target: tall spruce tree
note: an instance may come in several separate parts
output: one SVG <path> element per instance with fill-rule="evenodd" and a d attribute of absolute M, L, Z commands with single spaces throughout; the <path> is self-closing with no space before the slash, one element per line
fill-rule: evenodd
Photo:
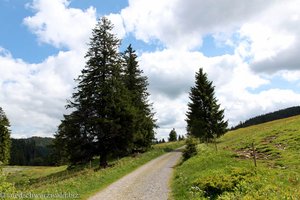
<path fill-rule="evenodd" d="M 9 131 L 10 124 L 8 119 L 5 114 L 5 113 L 1 107 L 0 108 L 0 164 L 8 164 L 10 157 L 10 148 L 11 144 L 10 135 L 10 129 Z"/>
<path fill-rule="evenodd" d="M 209 141 L 216 136 L 218 137 L 225 133 L 227 126 L 227 121 L 224 121 L 224 110 L 220 109 L 220 104 L 218 104 L 214 92 L 214 86 L 212 85 L 212 81 L 209 81 L 206 73 L 204 73 L 202 68 L 200 68 L 199 72 L 196 73 L 195 79 L 195 86 L 191 88 L 190 94 L 190 101 L 188 104 L 188 110 L 186 116 L 187 128 L 188 134 L 196 137 L 204 141 Z"/>
<path fill-rule="evenodd" d="M 135 119 L 136 111 L 132 105 L 127 90 L 123 81 L 122 70 L 122 62 L 118 49 L 121 41 L 112 33 L 113 26 L 107 18 L 103 17 L 98 22 L 92 33 L 86 58 L 87 60 L 86 65 L 78 79 L 77 91 L 73 94 L 72 98 L 67 107 L 76 110 L 69 115 L 66 115 L 60 127 L 56 138 L 58 138 L 57 143 L 62 143 L 58 140 L 66 141 L 65 149 L 74 164 L 85 157 L 100 156 L 100 167 L 106 167 L 108 156 L 112 154 L 129 152 L 133 139 L 133 120 Z M 76 158 L 76 154 L 81 155 Z"/>
<path fill-rule="evenodd" d="M 133 151 L 144 151 L 148 149 L 151 145 L 152 141 L 155 137 L 154 128 L 157 127 L 154 120 L 151 105 L 148 101 L 149 94 L 147 91 L 148 82 L 147 81 L 147 77 L 142 75 L 143 71 L 139 69 L 138 61 L 137 60 L 137 56 L 130 44 L 122 55 L 123 60 L 124 78 L 125 87 L 128 89 L 129 93 L 130 100 L 132 105 L 136 111 L 136 115 L 134 120 L 133 129 Z"/>

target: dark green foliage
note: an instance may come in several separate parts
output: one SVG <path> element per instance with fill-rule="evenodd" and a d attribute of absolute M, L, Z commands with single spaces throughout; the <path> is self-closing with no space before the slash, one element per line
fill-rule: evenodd
<path fill-rule="evenodd" d="M 5 114 L 5 113 L 1 107 L 0 108 L 0 165 L 3 164 L 8 164 L 10 157 L 10 148 L 11 144 L 10 135 L 10 129 L 9 131 L 10 124 L 8 119 Z"/>
<path fill-rule="evenodd" d="M 183 140 L 181 138 L 181 134 L 180 136 L 179 134 L 177 140 L 179 141 Z"/>
<path fill-rule="evenodd" d="M 197 146 L 198 142 L 197 139 L 191 136 L 189 136 L 186 141 L 186 145 L 184 150 L 183 153 L 183 159 L 186 160 L 192 157 L 197 154 Z"/>
<path fill-rule="evenodd" d="M 78 164 L 87 162 L 92 159 L 94 151 L 92 145 L 93 141 L 93 137 L 86 134 L 84 128 L 84 121 L 83 117 L 80 112 L 75 111 L 69 115 L 64 115 L 65 119 L 61 123 L 58 128 L 58 132 L 55 136 L 55 139 L 53 144 L 54 148 L 54 152 L 53 157 L 56 157 L 56 165 L 68 163 L 68 161 L 72 164 Z"/>
<path fill-rule="evenodd" d="M 202 68 L 198 71 L 200 72 L 196 73 L 195 82 L 195 86 L 191 88 L 190 95 L 190 102 L 188 103 L 187 120 L 186 118 L 187 124 L 187 128 L 188 134 L 199 138 L 203 141 L 209 141 L 214 138 L 214 133 L 219 137 L 225 133 L 227 126 L 227 121 L 224 121 L 224 110 L 221 110 L 214 93 L 214 87 L 211 81 L 208 80 L 206 72 L 205 74 Z"/>
<path fill-rule="evenodd" d="M 118 51 L 120 40 L 115 35 L 111 33 L 113 27 L 110 21 L 106 18 L 102 18 L 93 30 L 92 36 L 86 56 L 87 61 L 86 65 L 78 79 L 77 91 L 72 96 L 73 100 L 69 102 L 67 108 L 72 108 L 73 112 L 69 115 L 65 115 L 55 137 L 54 145 L 56 148 L 56 157 L 60 157 L 67 158 L 72 164 L 83 163 L 93 159 L 94 156 L 100 156 L 100 167 L 107 167 L 107 161 L 110 156 L 121 156 L 129 154 L 135 149 L 145 149 L 150 146 L 154 137 L 153 129 L 155 126 L 150 107 L 147 101 L 148 94 L 146 90 L 147 84 L 146 78 L 141 75 L 142 72 L 138 68 L 135 54 L 130 45 L 122 56 Z"/>
<path fill-rule="evenodd" d="M 11 142 L 11 150 L 10 155 L 11 159 L 9 164 L 12 165 L 16 165 L 41 166 L 45 166 L 54 165 L 53 161 L 50 156 L 51 152 L 50 144 L 51 145 L 53 140 L 52 138 L 32 137 L 33 138 L 21 139 L 12 139 Z"/>
<path fill-rule="evenodd" d="M 169 142 L 177 141 L 177 134 L 174 128 L 170 131 L 169 136 Z"/>
<path fill-rule="evenodd" d="M 147 81 L 147 77 L 142 75 L 143 71 L 139 69 L 137 58 L 137 56 L 135 52 L 130 45 L 128 47 L 122 55 L 123 61 L 124 76 L 124 80 L 125 86 L 128 90 L 131 103 L 136 113 L 135 118 L 133 121 L 132 130 L 134 134 L 133 137 L 133 151 L 144 151 L 150 148 L 152 142 L 154 138 L 154 128 L 157 127 L 153 118 L 154 114 L 152 112 L 151 104 L 148 103 L 149 94 L 147 91 L 148 82 Z"/>
<path fill-rule="evenodd" d="M 234 130 L 239 128 L 243 128 L 268 122 L 280 119 L 282 119 L 298 115 L 300 115 L 300 106 L 294 106 L 296 107 L 292 107 L 284 109 L 269 113 L 254 117 L 249 119 L 244 122 L 240 122 L 240 124 L 230 129 Z"/>
<path fill-rule="evenodd" d="M 100 166 L 106 167 L 109 154 L 118 152 L 125 151 L 133 137 L 130 125 L 134 117 L 134 110 L 130 106 L 127 91 L 122 81 L 121 72 L 121 62 L 118 50 L 121 41 L 114 36 L 111 32 L 113 27 L 108 19 L 102 18 L 93 30 L 92 36 L 86 56 L 87 61 L 86 65 L 78 79 L 78 85 L 77 90 L 73 95 L 73 101 L 69 103 L 68 107 L 76 110 L 69 115 L 66 115 L 60 126 L 56 139 L 62 141 L 57 143 L 65 143 L 65 150 L 69 156 L 69 160 L 74 164 L 88 161 L 95 155 L 100 156 Z"/>

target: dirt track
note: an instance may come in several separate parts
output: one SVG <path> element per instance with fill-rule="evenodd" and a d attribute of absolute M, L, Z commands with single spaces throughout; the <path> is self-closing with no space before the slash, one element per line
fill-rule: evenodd
<path fill-rule="evenodd" d="M 173 151 L 157 158 L 151 161 L 119 180 L 112 184 L 89 199 L 90 200 L 167 200 L 170 192 L 169 183 L 172 174 L 173 168 L 179 160 L 181 156 L 181 151 Z"/>

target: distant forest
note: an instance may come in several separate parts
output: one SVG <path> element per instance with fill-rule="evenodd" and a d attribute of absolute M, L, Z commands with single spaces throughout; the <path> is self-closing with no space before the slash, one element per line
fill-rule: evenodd
<path fill-rule="evenodd" d="M 249 119 L 244 122 L 240 122 L 240 124 L 236 126 L 231 128 L 231 130 L 248 127 L 254 125 L 256 125 L 272 121 L 276 120 L 290 117 L 298 115 L 300 115 L 300 106 L 294 106 L 296 107 L 292 107 L 269 113 L 254 117 Z"/>
<path fill-rule="evenodd" d="M 32 138 L 22 139 L 11 139 L 11 150 L 10 165 L 15 165 L 36 166 L 44 166 L 53 165 L 54 162 L 52 161 L 51 156 L 51 147 L 50 147 L 53 141 L 53 138 L 31 137 Z"/>

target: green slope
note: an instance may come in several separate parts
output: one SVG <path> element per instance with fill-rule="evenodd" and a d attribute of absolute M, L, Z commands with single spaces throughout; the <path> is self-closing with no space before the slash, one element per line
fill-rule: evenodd
<path fill-rule="evenodd" d="M 214 145 L 206 145 L 202 144 L 198 146 L 199 151 L 198 155 L 181 164 L 176 168 L 172 185 L 174 199 L 275 199 L 300 199 L 300 116 L 288 118 L 258 125 L 229 132 L 219 139 L 218 144 L 218 151 L 216 151 Z M 254 143 L 257 153 L 257 167 L 254 167 L 251 144 Z"/>

